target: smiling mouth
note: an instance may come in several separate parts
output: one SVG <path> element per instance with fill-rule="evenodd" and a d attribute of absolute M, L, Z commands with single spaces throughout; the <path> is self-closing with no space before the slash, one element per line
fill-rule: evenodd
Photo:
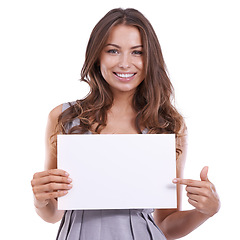
<path fill-rule="evenodd" d="M 137 74 L 135 73 L 119 73 L 113 72 L 117 77 L 121 78 L 125 78 L 126 79 L 131 78 L 135 75 Z"/>

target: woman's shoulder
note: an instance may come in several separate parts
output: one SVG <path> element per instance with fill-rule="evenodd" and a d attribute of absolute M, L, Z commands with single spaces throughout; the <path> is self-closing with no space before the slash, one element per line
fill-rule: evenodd
<path fill-rule="evenodd" d="M 49 116 L 50 117 L 48 117 L 50 121 L 55 122 L 56 122 L 56 121 L 62 112 L 63 112 L 70 107 L 76 104 L 76 101 L 71 102 L 63 103 L 57 106 L 50 111 Z"/>
<path fill-rule="evenodd" d="M 64 104 L 61 104 L 57 106 L 51 110 L 48 117 L 50 121 L 51 121 L 55 122 L 58 118 L 61 113 L 62 113 L 62 109 Z"/>

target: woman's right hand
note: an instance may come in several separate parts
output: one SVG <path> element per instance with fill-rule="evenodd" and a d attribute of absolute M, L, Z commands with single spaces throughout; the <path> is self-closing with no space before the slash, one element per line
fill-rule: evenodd
<path fill-rule="evenodd" d="M 48 204 L 51 199 L 53 199 L 66 195 L 68 192 L 72 187 L 71 182 L 73 181 L 69 178 L 69 174 L 65 171 L 60 169 L 50 169 L 52 170 L 48 170 L 41 172 L 39 172 L 35 173 L 31 182 L 32 188 L 33 194 L 34 192 L 35 202 L 35 207 L 40 208 L 44 207 Z"/>

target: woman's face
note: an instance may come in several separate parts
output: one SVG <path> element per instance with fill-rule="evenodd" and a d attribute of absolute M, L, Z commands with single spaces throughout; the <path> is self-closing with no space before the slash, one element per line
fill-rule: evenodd
<path fill-rule="evenodd" d="M 102 51 L 100 57 L 100 67 L 102 75 L 110 87 L 113 92 L 113 94 L 121 92 L 125 92 L 134 93 L 138 85 L 142 82 L 144 78 L 143 65 L 143 47 L 139 30 L 136 27 L 123 25 L 116 25 L 111 31 L 105 46 Z"/>

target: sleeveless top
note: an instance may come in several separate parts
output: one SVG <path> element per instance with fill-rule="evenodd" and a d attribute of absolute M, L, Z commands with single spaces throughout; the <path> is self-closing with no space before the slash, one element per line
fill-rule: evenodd
<path fill-rule="evenodd" d="M 165 236 L 155 223 L 152 214 L 155 209 L 111 209 L 107 210 L 66 210 L 62 219 L 58 232 L 56 240 L 166 240 Z M 75 119 L 67 128 L 68 129 L 79 124 L 79 119 Z M 67 109 L 71 104 L 67 103 L 63 105 L 63 111 Z M 147 133 L 147 130 L 143 130 L 143 134 Z M 90 130 L 85 134 L 91 134 Z"/>

